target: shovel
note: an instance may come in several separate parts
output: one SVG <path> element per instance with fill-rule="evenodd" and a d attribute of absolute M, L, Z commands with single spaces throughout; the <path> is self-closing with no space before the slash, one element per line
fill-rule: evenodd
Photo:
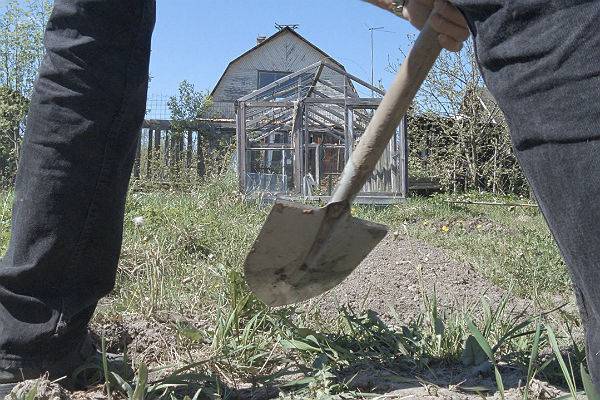
<path fill-rule="evenodd" d="M 382 101 L 346 166 L 335 192 L 327 206 L 320 208 L 279 200 L 274 205 L 246 259 L 245 266 L 245 276 L 250 289 L 267 305 L 280 306 L 301 302 L 328 291 L 342 282 L 387 234 L 387 228 L 383 225 L 351 217 L 351 203 L 367 181 L 415 96 L 441 51 L 436 33 L 427 22 L 401 68 L 394 82 Z"/>

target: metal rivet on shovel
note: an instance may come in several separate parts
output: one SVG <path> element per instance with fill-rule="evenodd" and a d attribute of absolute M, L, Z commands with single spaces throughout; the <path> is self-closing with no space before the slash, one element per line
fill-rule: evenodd
<path fill-rule="evenodd" d="M 245 262 L 245 276 L 250 289 L 265 303 L 272 306 L 279 306 L 300 302 L 326 292 L 342 282 L 386 235 L 387 230 L 385 226 L 352 217 L 350 211 L 352 201 L 364 186 L 423 82 L 441 51 L 436 34 L 427 22 L 400 70 L 392 86 L 385 96 L 347 164 L 331 201 L 327 206 L 320 208 L 278 200 L 271 211 Z"/>

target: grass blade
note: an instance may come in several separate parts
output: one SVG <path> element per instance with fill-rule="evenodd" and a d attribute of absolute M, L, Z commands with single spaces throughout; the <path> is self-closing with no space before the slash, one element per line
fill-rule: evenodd
<path fill-rule="evenodd" d="M 113 372 L 110 372 L 109 375 L 114 382 L 116 382 L 116 386 L 121 392 L 126 394 L 128 399 L 132 399 L 134 391 L 130 384 L 124 380 L 121 376 Z"/>
<path fill-rule="evenodd" d="M 575 399 L 577 391 L 573 380 L 570 371 L 566 365 L 559 348 L 555 334 L 553 330 L 549 325 L 546 328 L 549 341 L 552 348 L 559 363 L 561 370 L 569 388 L 571 394 Z"/>
<path fill-rule="evenodd" d="M 110 377 L 108 366 L 106 346 L 105 338 L 103 335 L 101 340 L 102 354 L 102 365 L 105 382 L 106 392 L 107 390 L 107 396 L 108 400 L 112 400 L 111 386 L 111 382 Z"/>
<path fill-rule="evenodd" d="M 580 366 L 580 371 L 583 383 L 583 386 L 588 400 L 600 400 L 600 394 L 592 382 L 591 378 L 586 369 L 583 363 Z"/>
<path fill-rule="evenodd" d="M 491 347 L 487 341 L 472 321 L 468 321 L 468 328 L 471 332 L 472 335 L 485 353 L 494 367 L 497 386 L 501 399 L 504 400 L 505 398 L 504 387 L 501 375 L 496 363 Z"/>
<path fill-rule="evenodd" d="M 538 320 L 535 334 L 533 340 L 531 353 L 528 368 L 527 378 L 524 395 L 524 400 L 528 400 L 529 392 L 529 388 L 532 380 L 534 376 L 534 367 L 538 357 L 539 353 L 539 346 L 542 329 L 542 325 Z"/>
<path fill-rule="evenodd" d="M 28 391 L 25 397 L 25 400 L 35 400 L 37 397 L 38 393 L 39 381 L 37 381 L 33 387 Z M 16 398 L 14 396 L 14 394 L 12 398 Z M 9 398 L 9 396 L 6 396 L 6 398 Z"/>
<path fill-rule="evenodd" d="M 138 381 L 135 390 L 133 394 L 133 400 L 144 400 L 145 396 L 148 379 L 148 370 L 146 365 L 142 362 L 140 365 L 138 373 Z"/>
<path fill-rule="evenodd" d="M 485 353 L 491 362 L 495 364 L 495 361 L 491 346 L 489 344 L 482 334 L 472 321 L 468 321 L 468 327 L 471 333 L 481 348 Z"/>

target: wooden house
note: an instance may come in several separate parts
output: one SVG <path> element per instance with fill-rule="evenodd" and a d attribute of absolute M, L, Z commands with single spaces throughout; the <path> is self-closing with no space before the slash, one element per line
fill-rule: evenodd
<path fill-rule="evenodd" d="M 328 61 L 344 70 L 343 66 L 322 50 L 310 42 L 293 29 L 289 27 L 284 27 L 270 37 L 258 37 L 256 45 L 229 63 L 227 67 L 211 93 L 214 104 L 212 112 L 214 117 L 235 119 L 235 101 L 281 78 L 321 61 Z M 338 75 L 333 74 L 328 78 L 339 84 L 343 84 L 343 79 Z"/>

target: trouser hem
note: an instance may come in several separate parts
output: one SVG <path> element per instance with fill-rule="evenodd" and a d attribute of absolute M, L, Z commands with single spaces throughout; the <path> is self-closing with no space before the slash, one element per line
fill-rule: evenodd
<path fill-rule="evenodd" d="M 0 354 L 0 370 L 17 370 L 21 369 L 34 372 L 37 370 L 41 374 L 47 372 L 62 372 L 66 369 L 75 368 L 81 363 L 93 355 L 97 350 L 90 337 L 86 336 L 83 340 L 66 344 L 59 346 L 54 345 L 53 348 L 61 348 L 66 350 L 59 352 L 55 350 L 50 352 L 38 353 L 34 355 L 17 355 L 4 352 Z"/>

